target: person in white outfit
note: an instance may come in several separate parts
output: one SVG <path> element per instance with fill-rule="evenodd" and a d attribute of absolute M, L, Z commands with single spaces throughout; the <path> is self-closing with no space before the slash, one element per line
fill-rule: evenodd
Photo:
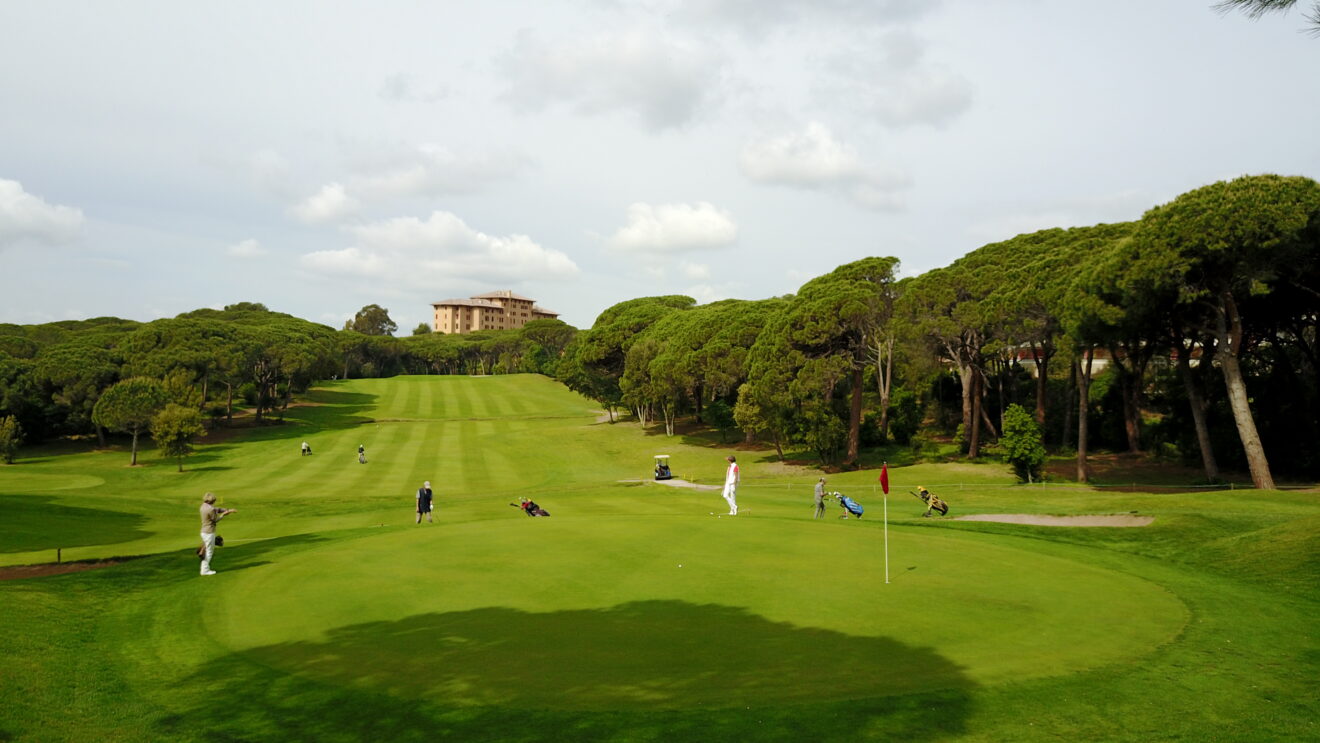
<path fill-rule="evenodd" d="M 216 539 L 216 524 L 225 516 L 237 510 L 214 507 L 216 496 L 209 492 L 204 495 L 203 503 L 200 508 L 201 524 L 201 536 L 204 552 L 201 563 L 200 574 L 204 576 L 209 575 L 214 575 L 215 571 L 211 570 L 210 565 L 214 550 Z"/>
<path fill-rule="evenodd" d="M 729 505 L 730 510 L 728 515 L 737 515 L 736 490 L 737 486 L 740 481 L 740 474 L 736 459 L 732 454 L 727 457 L 728 465 L 723 492 L 723 497 Z"/>

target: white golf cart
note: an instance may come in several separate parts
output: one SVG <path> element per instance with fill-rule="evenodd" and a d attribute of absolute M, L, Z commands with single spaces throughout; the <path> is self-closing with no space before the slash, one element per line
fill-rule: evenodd
<path fill-rule="evenodd" d="M 673 478 L 669 463 L 669 455 L 665 454 L 655 455 L 654 479 L 657 481 L 664 480 L 669 480 Z"/>

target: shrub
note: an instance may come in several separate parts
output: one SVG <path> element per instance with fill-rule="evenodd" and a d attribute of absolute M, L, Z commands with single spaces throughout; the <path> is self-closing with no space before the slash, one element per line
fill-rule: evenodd
<path fill-rule="evenodd" d="M 23 436 L 22 429 L 17 419 L 13 416 L 6 416 L 0 419 L 0 458 L 7 464 L 13 464 L 19 446 L 22 442 Z"/>
<path fill-rule="evenodd" d="M 1046 457 L 1040 428 L 1031 415 L 1021 405 L 1013 404 L 1006 409 L 1004 415 L 1004 432 L 1000 442 L 1004 450 L 1004 459 L 1011 464 L 1018 479 L 1023 482 L 1033 482 L 1040 479 L 1042 467 Z"/>

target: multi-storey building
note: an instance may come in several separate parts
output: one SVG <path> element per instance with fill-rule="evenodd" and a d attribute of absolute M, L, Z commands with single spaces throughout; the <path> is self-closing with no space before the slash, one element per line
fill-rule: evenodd
<path fill-rule="evenodd" d="M 479 295 L 464 299 L 448 299 L 433 303 L 434 313 L 433 328 L 434 332 L 462 334 L 481 330 L 521 328 L 532 320 L 544 318 L 557 318 L 559 313 L 536 306 L 534 300 L 506 290 Z"/>

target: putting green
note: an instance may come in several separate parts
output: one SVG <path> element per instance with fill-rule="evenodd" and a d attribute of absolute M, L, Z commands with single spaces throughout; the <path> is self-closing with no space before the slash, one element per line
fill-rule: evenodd
<path fill-rule="evenodd" d="M 593 709 L 760 704 L 834 697 L 873 697 L 1059 675 L 1141 657 L 1176 636 L 1189 616 L 1184 605 L 1159 586 L 1131 576 L 1003 545 L 1003 538 L 913 530 L 891 530 L 891 583 L 885 585 L 880 532 L 854 523 L 632 516 L 520 519 L 506 521 L 427 525 L 334 542 L 217 577 L 208 589 L 217 592 L 207 624 L 212 637 L 236 652 L 282 670 L 342 686 L 374 689 L 447 706 L 492 705 Z"/>

